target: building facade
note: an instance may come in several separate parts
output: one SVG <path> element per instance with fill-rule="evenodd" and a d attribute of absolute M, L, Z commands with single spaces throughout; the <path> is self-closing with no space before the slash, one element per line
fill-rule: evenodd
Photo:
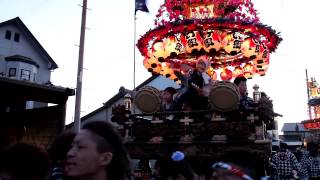
<path fill-rule="evenodd" d="M 58 67 L 54 61 L 33 35 L 19 17 L 0 23 L 0 93 L 0 115 L 1 119 L 0 126 L 0 150 L 10 144 L 16 142 L 24 142 L 47 147 L 54 138 L 64 130 L 66 109 L 66 104 L 68 97 L 74 95 L 74 89 L 55 86 L 50 82 L 51 72 Z"/>
<path fill-rule="evenodd" d="M 0 77 L 7 77 L 13 79 L 32 82 L 40 84 L 50 84 L 51 71 L 57 68 L 58 66 L 25 25 L 19 17 L 0 23 Z M 25 108 L 29 109 L 46 106 L 46 103 L 27 101 L 25 105 Z M 8 107 L 6 110 L 9 111 Z"/>

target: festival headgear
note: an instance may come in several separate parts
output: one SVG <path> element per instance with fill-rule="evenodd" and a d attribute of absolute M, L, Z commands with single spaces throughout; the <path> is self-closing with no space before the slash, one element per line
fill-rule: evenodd
<path fill-rule="evenodd" d="M 172 160 L 177 162 L 182 161 L 185 157 L 184 153 L 180 151 L 177 151 L 173 153 L 171 157 Z"/>
<path fill-rule="evenodd" d="M 202 62 L 206 65 L 205 66 L 206 71 L 210 66 L 209 57 L 204 55 L 201 56 L 197 58 L 197 64 L 196 62 L 197 66 L 200 62 Z"/>
<path fill-rule="evenodd" d="M 215 169 L 219 168 L 227 170 L 233 174 L 244 179 L 245 180 L 252 180 L 254 179 L 249 176 L 250 175 L 245 174 L 242 170 L 231 165 L 223 162 L 217 162 L 212 165 L 212 168 Z"/>

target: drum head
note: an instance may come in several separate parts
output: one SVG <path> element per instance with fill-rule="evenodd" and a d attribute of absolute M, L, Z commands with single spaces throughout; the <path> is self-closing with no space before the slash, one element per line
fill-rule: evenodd
<path fill-rule="evenodd" d="M 238 104 L 240 99 L 239 93 L 236 88 L 232 85 L 226 84 L 219 84 L 211 90 L 208 99 L 209 97 L 209 101 L 213 110 L 216 110 L 224 112 L 230 111 L 234 110 L 238 108 Z"/>
<path fill-rule="evenodd" d="M 142 88 L 142 89 L 138 91 L 135 97 L 135 104 L 142 112 L 147 113 L 152 113 L 157 112 L 160 108 L 161 100 L 159 96 L 159 91 L 151 88 Z"/>

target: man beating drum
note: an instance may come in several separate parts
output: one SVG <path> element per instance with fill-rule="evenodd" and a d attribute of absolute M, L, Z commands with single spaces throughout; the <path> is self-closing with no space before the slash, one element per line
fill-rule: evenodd
<path fill-rule="evenodd" d="M 240 93 L 240 99 L 239 108 L 242 109 L 249 109 L 247 108 L 252 107 L 253 101 L 253 99 L 249 97 L 248 98 L 247 87 L 247 83 L 246 85 L 247 79 L 245 77 L 241 76 L 235 78 L 234 83 L 235 84 L 237 85 Z"/>
<path fill-rule="evenodd" d="M 196 67 L 194 70 L 190 70 L 186 73 L 184 75 L 180 74 L 177 75 L 181 78 L 184 86 L 185 86 L 179 93 L 181 94 L 176 97 L 175 102 L 174 110 L 180 110 L 180 109 L 184 110 L 183 106 L 187 109 L 198 110 L 208 109 L 208 101 L 207 97 L 209 93 L 209 86 L 212 82 L 211 78 L 209 76 L 206 72 L 210 65 L 209 57 L 204 55 L 197 58 Z"/>

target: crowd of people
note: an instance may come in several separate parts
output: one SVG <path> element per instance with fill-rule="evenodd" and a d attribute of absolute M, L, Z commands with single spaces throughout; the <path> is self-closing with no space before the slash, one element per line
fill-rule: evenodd
<path fill-rule="evenodd" d="M 288 150 L 288 145 L 281 142 L 280 145 L 280 149 L 271 157 L 270 166 L 270 173 L 271 179 L 282 180 L 296 179 L 305 180 L 311 180 L 320 178 L 320 160 L 319 151 L 317 143 L 313 142 L 308 143 L 306 147 L 302 146 L 294 150 Z"/>
<path fill-rule="evenodd" d="M 103 121 L 93 121 L 85 124 L 81 130 L 77 133 L 69 132 L 65 132 L 58 136 L 47 151 L 37 146 L 23 143 L 19 143 L 11 145 L 4 149 L 0 154 L 0 180 L 73 180 L 122 180 L 139 179 L 134 177 L 134 167 L 129 167 L 130 158 L 127 152 L 122 139 L 116 130 L 110 123 Z M 219 160 L 208 165 L 207 169 L 203 169 L 200 175 L 188 162 L 187 154 L 180 151 L 173 152 L 172 156 L 163 156 L 158 158 L 153 168 L 150 172 L 148 179 L 181 180 L 213 180 L 217 179 L 234 180 L 246 180 L 261 179 L 262 176 L 266 176 L 266 168 L 270 179 L 278 180 L 301 179 L 320 179 L 320 158 L 317 145 L 313 143 L 309 143 L 307 147 L 298 148 L 296 152 L 290 152 L 285 144 L 281 142 L 281 148 L 271 158 L 268 162 L 268 166 L 255 160 L 254 155 L 243 151 L 227 151 Z"/>

